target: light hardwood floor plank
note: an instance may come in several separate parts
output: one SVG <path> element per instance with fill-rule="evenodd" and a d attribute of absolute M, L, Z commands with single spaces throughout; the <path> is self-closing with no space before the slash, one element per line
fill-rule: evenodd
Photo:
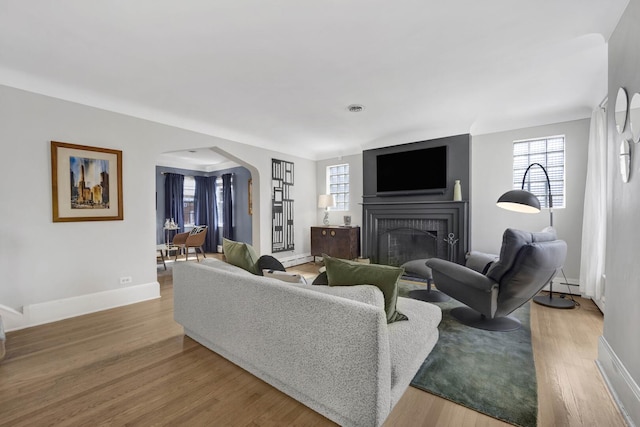
<path fill-rule="evenodd" d="M 0 365 L 0 426 L 170 425 L 175 426 L 225 425 L 238 426 L 331 426 L 332 422 L 185 336 L 181 327 L 173 321 L 172 262 L 168 262 L 169 271 L 158 269 L 162 298 L 8 333 L 7 357 Z M 624 421 L 612 400 L 596 367 L 597 339 L 602 333 L 603 316 L 590 301 L 578 298 L 581 307 L 571 310 L 556 310 L 533 304 L 531 310 L 532 337 L 539 397 L 538 426 L 624 426 Z M 386 421 L 385 426 L 456 426 L 494 427 L 508 424 L 410 386 Z M 309 263 L 288 269 L 312 278 L 317 271 L 318 264 Z"/>

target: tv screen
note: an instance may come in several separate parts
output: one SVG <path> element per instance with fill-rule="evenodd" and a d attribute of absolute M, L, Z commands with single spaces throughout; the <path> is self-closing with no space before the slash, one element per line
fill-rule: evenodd
<path fill-rule="evenodd" d="M 442 194 L 446 190 L 447 182 L 447 146 L 436 147 L 385 154 L 381 154 L 376 157 L 377 171 L 377 195 L 410 194 Z"/>

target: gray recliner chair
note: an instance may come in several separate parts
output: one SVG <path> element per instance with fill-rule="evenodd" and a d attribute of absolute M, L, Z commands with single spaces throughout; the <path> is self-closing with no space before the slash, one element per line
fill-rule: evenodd
<path fill-rule="evenodd" d="M 567 247 L 565 242 L 557 239 L 555 230 L 548 228 L 541 232 L 529 232 L 512 229 L 505 230 L 499 259 L 492 263 L 494 258 L 471 253 L 465 266 L 435 258 L 429 259 L 425 264 L 432 269 L 433 278 L 438 290 L 467 305 L 469 307 L 458 307 L 451 311 L 452 316 L 462 323 L 477 328 L 495 331 L 508 331 L 520 328 L 520 322 L 515 318 L 508 315 L 534 297 L 555 275 L 565 262 Z"/>

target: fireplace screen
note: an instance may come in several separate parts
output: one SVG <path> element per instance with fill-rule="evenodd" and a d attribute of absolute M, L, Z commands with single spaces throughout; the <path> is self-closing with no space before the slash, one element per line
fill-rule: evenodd
<path fill-rule="evenodd" d="M 447 221 L 436 219 L 383 219 L 378 222 L 379 232 L 377 240 L 377 262 L 386 265 L 399 266 L 408 261 L 429 258 L 447 258 L 448 248 L 445 239 L 447 235 Z"/>
<path fill-rule="evenodd" d="M 408 261 L 418 259 L 438 257 L 437 231 L 426 231 L 408 228 L 399 228 L 386 231 L 378 240 L 379 246 L 378 251 L 380 263 L 386 265 L 399 266 Z"/>

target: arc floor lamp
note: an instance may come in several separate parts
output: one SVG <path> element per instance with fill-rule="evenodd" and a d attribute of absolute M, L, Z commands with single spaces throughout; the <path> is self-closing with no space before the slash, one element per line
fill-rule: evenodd
<path fill-rule="evenodd" d="M 548 189 L 549 214 L 550 218 L 550 226 L 553 227 L 553 206 L 550 181 L 547 171 L 540 163 L 532 163 L 526 168 L 523 178 L 520 190 L 510 190 L 503 194 L 497 201 L 497 206 L 509 210 L 526 213 L 539 213 L 541 210 L 539 199 L 534 194 L 524 189 L 527 175 L 530 169 L 534 166 L 539 166 L 544 173 Z M 533 298 L 534 302 L 546 306 L 556 308 L 571 308 L 575 307 L 575 303 L 571 300 L 553 296 L 553 280 L 549 282 L 550 288 L 549 296 L 537 296 Z"/>

